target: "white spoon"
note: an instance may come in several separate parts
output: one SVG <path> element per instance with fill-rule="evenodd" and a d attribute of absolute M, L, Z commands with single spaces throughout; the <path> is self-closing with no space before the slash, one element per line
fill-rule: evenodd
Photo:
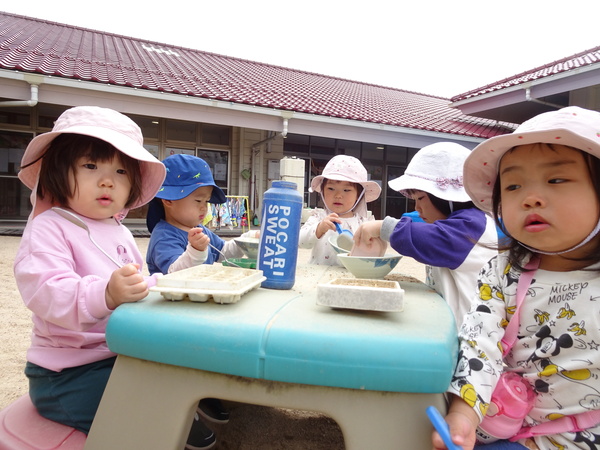
<path fill-rule="evenodd" d="M 83 229 L 87 231 L 90 241 L 106 256 L 116 265 L 120 268 L 124 266 L 118 262 L 103 249 L 97 244 L 91 235 L 90 231 L 87 225 L 80 217 L 73 213 L 67 210 L 57 207 L 52 207 L 53 212 L 54 211 L 62 217 L 66 219 L 70 222 Z"/>

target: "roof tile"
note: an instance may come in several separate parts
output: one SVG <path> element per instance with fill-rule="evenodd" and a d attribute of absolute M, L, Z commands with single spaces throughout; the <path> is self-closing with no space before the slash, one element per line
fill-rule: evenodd
<path fill-rule="evenodd" d="M 0 68 L 137 88 L 213 99 L 339 118 L 485 138 L 510 131 L 513 125 L 464 115 L 459 110 L 449 107 L 449 99 L 328 76 L 180 47 L 168 45 L 0 12 Z"/>
<path fill-rule="evenodd" d="M 582 67 L 597 64 L 600 60 L 600 46 L 598 46 L 539 67 L 515 75 L 453 97 L 451 101 L 456 102 L 474 97 L 539 79 Z"/>

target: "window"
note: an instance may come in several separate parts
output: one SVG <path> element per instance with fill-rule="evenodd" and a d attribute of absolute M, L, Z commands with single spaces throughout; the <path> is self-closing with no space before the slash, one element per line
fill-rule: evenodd
<path fill-rule="evenodd" d="M 197 142 L 196 131 L 196 122 L 190 122 L 174 120 L 166 120 L 166 139 L 169 141 L 175 141 L 190 142 L 195 144 Z"/>
<path fill-rule="evenodd" d="M 67 107 L 63 106 L 59 106 L 47 104 L 40 104 L 38 107 L 38 127 L 42 129 L 48 129 L 48 131 L 54 127 L 55 122 L 62 113 L 68 109 Z"/>
<path fill-rule="evenodd" d="M 5 124 L 11 125 L 30 126 L 32 108 L 26 107 L 11 107 L 7 108 L 0 109 L 0 123 Z"/>
<path fill-rule="evenodd" d="M 143 145 L 146 150 L 156 158 L 160 160 L 159 153 L 159 146 L 154 144 L 145 144 Z"/>
<path fill-rule="evenodd" d="M 6 219 L 11 219 L 26 218 L 29 214 L 31 210 L 30 200 L 29 199 L 31 191 L 17 178 L 17 174 L 20 169 L 20 163 L 26 147 L 32 138 L 32 133 L 26 133 L 6 131 L 0 131 L 0 216 Z"/>
<path fill-rule="evenodd" d="M 406 197 L 402 194 L 390 188 L 386 182 L 386 186 L 381 186 L 385 189 L 386 199 L 386 215 L 394 217 L 399 219 L 404 213 L 414 211 L 414 207 L 415 205 L 413 200 Z M 387 181 L 392 180 L 404 174 L 406 167 L 404 166 L 399 166 L 387 165 Z"/>
<path fill-rule="evenodd" d="M 201 143 L 204 145 L 216 145 L 221 146 L 230 147 L 231 143 L 231 127 L 227 126 L 214 125 L 208 124 L 202 124 L 201 133 Z"/>
<path fill-rule="evenodd" d="M 207 162 L 211 169 L 215 183 L 218 186 L 227 194 L 228 190 L 229 168 L 229 151 L 220 151 L 197 148 L 195 155 Z"/>
<path fill-rule="evenodd" d="M 338 140 L 338 144 L 337 153 L 339 154 L 343 154 L 355 157 L 361 160 L 361 142 L 356 141 Z"/>
<path fill-rule="evenodd" d="M 128 116 L 140 127 L 144 139 L 159 139 L 160 123 L 159 119 L 150 117 L 130 115 L 132 116 Z"/>
<path fill-rule="evenodd" d="M 195 151 L 191 149 L 186 149 L 170 147 L 166 147 L 166 153 L 165 158 L 172 155 L 177 154 L 185 154 L 194 155 Z"/>

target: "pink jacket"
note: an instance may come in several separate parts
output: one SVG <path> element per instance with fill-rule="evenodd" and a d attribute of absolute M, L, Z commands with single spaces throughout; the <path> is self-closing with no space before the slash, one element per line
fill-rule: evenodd
<path fill-rule="evenodd" d="M 105 359 L 115 355 L 107 347 L 105 335 L 106 324 L 111 313 L 105 302 L 105 290 L 112 272 L 117 269 L 114 263 L 93 245 L 85 230 L 68 221 L 49 209 L 30 220 L 24 231 L 14 265 L 15 278 L 24 303 L 33 313 L 33 328 L 31 345 L 27 353 L 27 360 L 40 366 L 56 371 Z M 133 262 L 143 267 L 143 259 L 130 231 L 114 219 L 94 220 L 81 217 L 87 224 L 95 241 L 116 260 L 124 264 Z M 156 276 L 146 277 L 149 287 L 156 285 Z"/>

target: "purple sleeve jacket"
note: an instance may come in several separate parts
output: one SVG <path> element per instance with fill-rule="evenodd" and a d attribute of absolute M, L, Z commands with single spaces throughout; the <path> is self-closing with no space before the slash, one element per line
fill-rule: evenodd
<path fill-rule="evenodd" d="M 470 308 L 472 300 L 476 294 L 476 280 L 481 267 L 497 254 L 497 232 L 493 219 L 475 207 L 454 212 L 446 219 L 432 223 L 414 222 L 408 216 L 399 220 L 387 217 L 382 228 L 382 238 L 389 241 L 392 247 L 399 253 L 427 265 L 427 283 L 439 293 L 446 300 L 455 316 L 457 327 L 462 323 L 463 316 Z"/>

